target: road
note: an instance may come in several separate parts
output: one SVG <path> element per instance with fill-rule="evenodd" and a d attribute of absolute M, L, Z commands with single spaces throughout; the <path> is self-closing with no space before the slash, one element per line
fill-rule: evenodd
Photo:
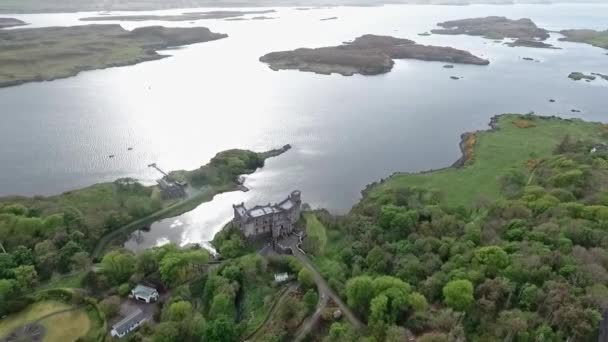
<path fill-rule="evenodd" d="M 311 271 L 313 275 L 318 288 L 320 297 L 323 296 L 330 298 L 336 303 L 342 312 L 342 313 L 350 322 L 355 329 L 362 330 L 366 327 L 354 314 L 350 309 L 342 300 L 331 288 L 321 274 L 316 269 L 305 254 L 297 247 L 299 241 L 297 236 L 292 235 L 280 242 L 283 246 L 291 247 L 294 256 L 306 267 Z"/>
<path fill-rule="evenodd" d="M 317 322 L 320 318 L 329 301 L 328 295 L 324 293 L 318 287 L 319 296 L 319 300 L 317 304 L 316 310 L 313 315 L 307 318 L 296 332 L 294 336 L 294 342 L 298 342 L 303 341 L 306 336 L 310 333 L 315 326 Z"/>

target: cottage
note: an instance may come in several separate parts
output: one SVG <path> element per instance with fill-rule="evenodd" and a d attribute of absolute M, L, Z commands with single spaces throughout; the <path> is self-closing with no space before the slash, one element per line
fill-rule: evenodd
<path fill-rule="evenodd" d="M 275 239 L 293 232 L 294 227 L 300 216 L 301 210 L 301 195 L 300 191 L 293 191 L 286 199 L 279 203 L 272 205 L 256 206 L 248 210 L 243 203 L 237 205 L 233 205 L 234 215 L 233 223 L 238 226 L 245 237 L 255 237 L 263 235 L 267 235 Z"/>
<path fill-rule="evenodd" d="M 111 333 L 111 337 L 117 337 L 121 338 L 137 328 L 146 321 L 148 320 L 148 318 L 141 309 L 137 309 L 129 315 L 119 322 L 112 326 Z"/>
<path fill-rule="evenodd" d="M 282 283 L 288 280 L 289 278 L 289 277 L 288 273 L 281 273 L 279 274 L 274 274 L 274 278 L 276 283 Z"/>
<path fill-rule="evenodd" d="M 138 300 L 142 301 L 146 303 L 151 303 L 157 301 L 159 297 L 159 295 L 156 289 L 146 286 L 142 285 L 138 285 L 133 289 L 131 290 L 131 294 L 130 296 L 135 299 Z"/>

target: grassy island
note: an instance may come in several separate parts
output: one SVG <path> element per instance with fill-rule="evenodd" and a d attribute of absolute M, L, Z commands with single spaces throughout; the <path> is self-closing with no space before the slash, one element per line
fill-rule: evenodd
<path fill-rule="evenodd" d="M 565 41 L 583 43 L 589 44 L 598 47 L 605 49 L 608 49 L 608 30 L 603 31 L 599 31 L 586 29 L 576 29 L 572 30 L 563 30 L 559 32 L 565 36 L 559 40 Z"/>
<path fill-rule="evenodd" d="M 196 12 L 191 12 L 175 15 L 129 15 L 107 16 L 87 17 L 78 19 L 82 21 L 190 21 L 208 19 L 215 19 L 238 18 L 248 14 L 266 14 L 276 12 L 273 10 L 245 11 L 238 11 L 218 11 Z"/>
<path fill-rule="evenodd" d="M 316 48 L 314 49 L 302 48 L 291 51 L 272 52 L 261 57 L 260 61 L 268 64 L 272 70 L 295 69 L 323 74 L 337 73 L 346 76 L 350 76 L 354 74 L 375 75 L 389 72 L 394 64 L 393 59 L 415 59 L 429 61 L 438 61 L 454 63 L 481 65 L 488 65 L 489 61 L 478 57 L 466 51 L 449 47 L 429 46 L 417 44 L 412 40 L 387 36 L 381 36 L 368 34 L 357 38 L 353 41 L 340 46 Z"/>
<path fill-rule="evenodd" d="M 481 36 L 488 39 L 494 39 L 515 38 L 527 40 L 546 40 L 549 36 L 547 31 L 537 27 L 533 21 L 527 18 L 515 20 L 509 19 L 505 17 L 493 16 L 487 17 L 455 20 L 443 22 L 438 24 L 443 29 L 435 29 L 430 32 L 437 34 L 461 35 L 462 34 L 476 36 Z"/>
<path fill-rule="evenodd" d="M 77 75 L 81 71 L 129 65 L 168 57 L 155 52 L 160 49 L 215 40 L 228 37 L 224 34 L 214 33 L 205 27 L 184 28 L 144 27 L 128 31 L 117 25 L 89 25 L 85 26 L 37 28 L 0 31 L 0 87 L 11 86 L 34 81 L 48 81 Z"/>
<path fill-rule="evenodd" d="M 18 19 L 12 18 L 0 18 L 0 29 L 4 28 L 27 25 L 28 24 Z"/>

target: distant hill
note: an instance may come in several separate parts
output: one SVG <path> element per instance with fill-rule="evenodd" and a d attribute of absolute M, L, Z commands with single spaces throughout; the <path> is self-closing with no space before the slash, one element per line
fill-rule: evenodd
<path fill-rule="evenodd" d="M 605 3 L 605 0 L 55 0 L 51 1 L 45 0 L 1 0 L 0 5 L 0 13 L 30 13 L 55 12 L 102 11 L 151 10 L 178 8 L 215 7 L 240 7 L 263 6 L 330 6 L 335 5 L 374 6 L 386 4 L 433 4 L 456 5 L 479 4 L 502 4 L 535 3 L 545 4 L 558 3 Z"/>

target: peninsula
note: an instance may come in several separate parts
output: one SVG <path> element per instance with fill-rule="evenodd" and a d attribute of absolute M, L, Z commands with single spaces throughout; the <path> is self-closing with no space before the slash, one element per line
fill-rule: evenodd
<path fill-rule="evenodd" d="M 478 57 L 466 51 L 447 47 L 420 45 L 411 40 L 407 39 L 367 34 L 357 38 L 353 41 L 339 46 L 310 49 L 302 48 L 290 51 L 272 52 L 261 57 L 260 61 L 268 64 L 272 70 L 294 69 L 322 74 L 329 74 L 336 73 L 346 76 L 350 76 L 354 74 L 375 75 L 389 72 L 394 64 L 393 59 L 413 59 L 429 61 L 439 61 L 443 62 L 480 65 L 488 65 L 489 61 Z"/>
<path fill-rule="evenodd" d="M 217 19 L 238 18 L 250 14 L 263 14 L 274 13 L 274 10 L 242 11 L 231 10 L 229 11 L 218 11 L 196 12 L 192 12 L 173 15 L 128 15 L 106 16 L 101 16 L 80 18 L 81 21 L 188 21 L 210 19 Z"/>
<path fill-rule="evenodd" d="M 27 25 L 28 24 L 18 19 L 12 18 L 0 18 L 0 29 L 4 28 Z"/>
<path fill-rule="evenodd" d="M 571 30 L 563 30 L 559 32 L 565 37 L 558 39 L 561 41 L 584 43 L 588 44 L 605 49 L 608 49 L 608 30 L 603 31 L 599 31 L 587 29 L 575 29 Z"/>
<path fill-rule="evenodd" d="M 507 38 L 511 38 L 518 39 L 514 42 L 507 45 L 511 46 L 523 46 L 541 48 L 545 48 L 552 47 L 548 44 L 539 43 L 539 41 L 545 41 L 549 36 L 547 30 L 537 27 L 533 21 L 527 18 L 514 20 L 498 16 L 491 16 L 487 17 L 456 20 L 443 22 L 438 24 L 442 29 L 433 29 L 431 32 L 436 34 L 457 35 L 461 34 L 475 36 L 481 36 L 487 39 L 500 40 Z"/>
<path fill-rule="evenodd" d="M 216 40 L 227 37 L 226 34 L 213 33 L 205 27 L 183 28 L 167 28 L 158 26 L 144 27 L 128 31 L 117 25 L 88 25 L 84 26 L 37 28 L 0 31 L 0 88 L 35 81 L 47 81 L 74 76 L 82 71 L 134 64 L 169 57 L 156 52 L 160 49 Z"/>

